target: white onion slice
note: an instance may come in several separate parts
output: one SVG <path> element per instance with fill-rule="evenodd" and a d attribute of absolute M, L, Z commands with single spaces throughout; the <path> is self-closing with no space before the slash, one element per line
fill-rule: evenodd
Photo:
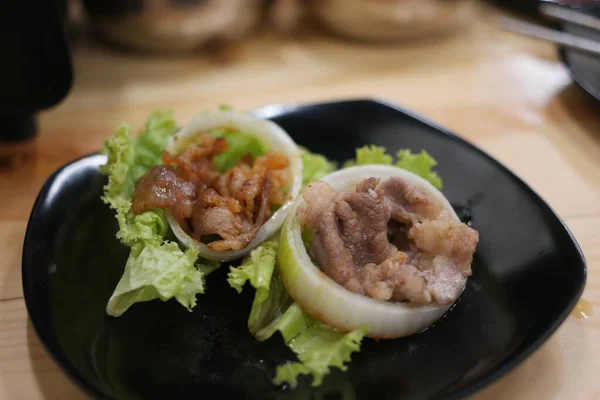
<path fill-rule="evenodd" d="M 187 141 L 182 139 L 190 138 L 203 131 L 220 127 L 231 127 L 263 141 L 273 150 L 284 154 L 289 160 L 288 170 L 290 181 L 288 199 L 259 229 L 255 237 L 244 249 L 238 250 L 216 251 L 188 235 L 177 222 L 168 208 L 166 214 L 170 227 L 180 243 L 187 247 L 194 247 L 198 249 L 200 256 L 210 260 L 227 261 L 242 258 L 262 242 L 278 231 L 288 213 L 295 198 L 298 194 L 302 185 L 302 162 L 300 150 L 296 144 L 286 132 L 278 125 L 271 121 L 246 114 L 230 111 L 216 111 L 202 114 L 194 119 L 180 130 L 168 146 L 166 150 L 173 154 L 179 153 L 185 146 Z"/>
<path fill-rule="evenodd" d="M 369 328 L 369 337 L 389 339 L 407 336 L 418 332 L 430 326 L 447 312 L 452 305 L 440 305 L 434 304 L 422 306 L 405 303 L 398 303 L 382 301 L 348 291 L 324 273 L 312 262 L 302 240 L 301 227 L 296 214 L 297 207 L 304 202 L 301 194 L 296 200 L 283 226 L 278 257 L 278 264 L 282 280 L 288 292 L 304 311 L 328 325 L 345 332 L 350 332 L 365 323 Z M 382 180 L 395 176 L 400 177 L 424 189 L 431 195 L 440 200 L 453 218 L 459 221 L 458 217 L 450 204 L 443 194 L 424 179 L 405 170 L 396 167 L 379 165 L 370 165 L 346 168 L 332 173 L 321 179 L 337 190 L 355 190 L 356 185 L 363 180 L 373 176 Z M 464 278 L 463 289 L 466 283 Z"/>

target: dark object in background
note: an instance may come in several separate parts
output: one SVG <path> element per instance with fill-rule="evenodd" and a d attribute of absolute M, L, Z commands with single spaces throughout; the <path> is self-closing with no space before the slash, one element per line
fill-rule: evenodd
<path fill-rule="evenodd" d="M 538 7 L 541 0 L 491 0 L 491 2 L 497 5 L 502 7 L 506 7 L 516 11 L 524 13 L 529 15 L 538 16 Z"/>
<path fill-rule="evenodd" d="M 72 69 L 67 34 L 67 9 L 65 0 L 20 0 L 0 2 L 0 24 L 2 31 L 0 38 L 0 53 L 2 57 L 0 68 L 0 165 L 8 164 L 28 150 L 25 143 L 31 142 L 36 133 L 36 114 L 59 103 L 69 92 L 72 82 Z"/>
<path fill-rule="evenodd" d="M 97 169 L 106 159 L 98 154 L 79 159 L 50 177 L 42 189 L 29 220 L 23 251 L 23 288 L 29 316 L 42 342 L 69 375 L 99 399 L 198 399 L 202 398 L 269 399 L 388 399 L 463 398 L 507 372 L 535 351 L 564 321 L 580 296 L 586 281 L 586 265 L 578 245 L 558 216 L 522 181 L 483 152 L 442 129 L 391 105 L 370 101 L 349 101 L 298 107 L 268 107 L 256 113 L 281 125 L 298 143 L 339 162 L 353 157 L 355 148 L 370 143 L 386 146 L 393 155 L 398 148 L 425 149 L 438 161 L 446 197 L 480 233 L 481 240 L 474 258 L 473 274 L 455 307 L 441 320 L 423 333 L 398 340 L 365 340 L 344 373 L 335 367 L 319 389 L 313 389 L 304 378 L 296 390 L 282 390 L 270 384 L 277 365 L 295 358 L 278 335 L 259 343 L 248 331 L 247 320 L 255 291 L 246 289 L 240 295 L 226 283 L 228 269 L 224 267 L 207 277 L 207 293 L 199 296 L 195 309 L 190 313 L 173 300 L 165 303 L 158 300 L 137 304 L 119 318 L 109 318 L 105 311 L 106 304 L 122 274 L 129 249 L 116 240 L 116 221 L 113 213 L 100 199 L 106 178 Z"/>
<path fill-rule="evenodd" d="M 531 16 L 539 17 L 539 6 L 542 2 L 562 4 L 572 6 L 577 6 L 593 4 L 600 4 L 600 0 L 490 0 L 498 6 L 504 6 L 519 12 L 527 14 Z"/>
<path fill-rule="evenodd" d="M 514 0 L 494 0 L 494 2 L 503 5 L 510 5 L 521 11 L 540 18 L 540 23 L 553 26 L 553 29 L 559 30 L 598 42 L 600 42 L 600 31 L 570 22 L 555 21 L 554 19 L 542 18 L 543 13 L 539 11 L 539 5 L 545 3 L 558 4 L 585 14 L 589 14 L 600 19 L 600 0 Z M 574 82 L 592 97 L 600 102 L 600 57 L 594 54 L 568 47 L 560 46 L 559 51 L 560 58 L 567 68 Z"/>
<path fill-rule="evenodd" d="M 562 59 L 569 71 L 573 80 L 591 96 L 600 101 L 600 57 L 584 52 L 567 48 L 560 48 L 560 55 Z M 564 31 L 597 41 L 600 41 L 600 32 L 570 23 L 563 23 L 562 28 Z M 600 2 L 595 2 L 597 4 L 580 7 L 580 10 L 600 18 Z"/>

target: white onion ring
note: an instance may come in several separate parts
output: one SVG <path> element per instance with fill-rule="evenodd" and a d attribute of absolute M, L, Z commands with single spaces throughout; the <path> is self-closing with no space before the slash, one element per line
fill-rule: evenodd
<path fill-rule="evenodd" d="M 291 181 L 290 189 L 288 193 L 288 199 L 259 229 L 254 239 L 243 250 L 236 250 L 218 251 L 211 249 L 206 245 L 188 235 L 176 221 L 169 209 L 166 210 L 167 219 L 171 229 L 181 244 L 187 247 L 194 247 L 199 250 L 199 255 L 207 259 L 221 261 L 229 261 L 243 257 L 265 240 L 275 233 L 281 226 L 302 186 L 302 171 L 303 165 L 299 148 L 287 133 L 278 125 L 271 121 L 246 114 L 229 111 L 215 111 L 205 113 L 197 117 L 181 129 L 167 147 L 167 151 L 173 154 L 180 152 L 185 146 L 187 141 L 182 139 L 191 137 L 203 131 L 219 127 L 230 127 L 257 138 L 265 142 L 270 148 L 283 154 L 288 158 L 289 164 L 287 168 Z"/>
<path fill-rule="evenodd" d="M 304 245 L 301 233 L 301 227 L 295 211 L 300 204 L 304 203 L 302 196 L 298 196 L 283 226 L 278 254 L 278 266 L 282 280 L 288 292 L 304 311 L 322 322 L 343 332 L 350 332 L 365 323 L 369 328 L 368 337 L 383 339 L 391 339 L 410 335 L 418 332 L 430 326 L 447 312 L 452 305 L 442 305 L 432 304 L 423 306 L 406 303 L 397 303 L 378 300 L 348 291 L 320 270 L 312 261 Z M 426 190 L 428 194 L 436 197 L 450 213 L 452 218 L 460 221 L 452 207 L 442 193 L 421 177 L 396 167 L 379 165 L 370 165 L 346 168 L 332 173 L 321 179 L 337 190 L 354 190 L 358 183 L 370 177 L 375 177 L 383 180 L 395 176 L 400 177 Z M 467 282 L 464 278 L 462 290 Z"/>

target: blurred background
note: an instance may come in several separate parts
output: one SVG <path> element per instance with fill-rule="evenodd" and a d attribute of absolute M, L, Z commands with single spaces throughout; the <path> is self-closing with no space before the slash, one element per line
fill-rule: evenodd
<path fill-rule="evenodd" d="M 458 134 L 503 163 L 541 195 L 565 219 L 582 244 L 590 265 L 600 266 L 600 107 L 600 22 L 600 0 L 61 0 L 0 1 L 0 236 L 4 300 L 21 298 L 21 253 L 23 238 L 35 198 L 49 176 L 66 163 L 101 149 L 104 139 L 112 134 L 117 124 L 125 122 L 139 130 L 153 109 L 172 109 L 180 124 L 185 124 L 195 113 L 227 104 L 240 111 L 271 105 L 293 105 L 372 97 L 393 102 Z M 597 329 L 571 321 L 516 372 L 485 390 L 482 399 L 590 398 L 597 394 L 598 346 Z M 23 303 L 6 300 L 0 338 L 6 345 L 0 365 L 0 398 L 79 399 L 82 394 L 51 361 L 27 321 Z M 591 299 L 597 303 L 598 284 L 592 284 Z"/>
<path fill-rule="evenodd" d="M 360 97 L 385 98 L 426 113 L 434 104 L 444 102 L 432 115 L 453 128 L 453 120 L 470 121 L 455 104 L 473 102 L 474 108 L 483 107 L 480 94 L 504 85 L 501 81 L 530 71 L 534 76 L 525 78 L 531 83 L 552 76 L 554 67 L 535 69 L 557 56 L 555 45 L 509 33 L 496 21 L 501 14 L 560 29 L 561 25 L 540 16 L 540 2 L 572 7 L 595 5 L 597 1 L 477 0 L 47 0 L 4 2 L 0 16 L 7 33 L 0 38 L 0 47 L 5 61 L 0 66 L 1 89 L 0 94 L 0 164 L 11 166 L 41 148 L 30 143 L 55 135 L 52 147 L 63 146 L 60 162 L 96 150 L 117 123 L 127 121 L 138 127 L 152 108 L 173 108 L 181 122 L 202 109 L 225 103 L 244 109 L 271 104 L 291 104 Z M 85 129 L 85 134 L 65 135 L 74 126 Z M 512 99 L 508 91 L 504 98 L 494 99 L 497 107 Z M 498 70 L 512 61 L 520 71 Z M 569 74 L 561 74 L 556 84 L 564 83 Z M 468 136 L 469 124 L 459 127 Z"/>

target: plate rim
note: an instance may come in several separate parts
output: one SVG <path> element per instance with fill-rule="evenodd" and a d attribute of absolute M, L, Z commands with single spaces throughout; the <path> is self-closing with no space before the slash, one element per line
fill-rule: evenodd
<path fill-rule="evenodd" d="M 541 207 L 546 207 L 568 235 L 578 257 L 577 267 L 581 267 L 581 281 L 578 289 L 563 311 L 556 314 L 551 322 L 535 340 L 520 352 L 502 361 L 500 365 L 476 381 L 452 392 L 445 398 L 456 399 L 463 398 L 480 391 L 512 370 L 536 352 L 556 331 L 565 321 L 581 297 L 587 282 L 587 264 L 585 256 L 577 240 L 565 222 L 544 198 L 510 169 L 495 158 L 469 141 L 425 117 L 382 97 L 362 97 L 360 98 L 289 104 L 275 104 L 267 105 L 250 110 L 251 114 L 270 119 L 294 112 L 357 103 L 370 103 L 385 107 L 401 113 L 419 122 L 477 152 L 503 171 L 524 190 L 528 191 L 538 199 Z M 114 399 L 110 395 L 83 376 L 77 368 L 72 364 L 59 346 L 56 349 L 43 332 L 41 311 L 37 307 L 37 296 L 33 287 L 33 267 L 30 260 L 31 244 L 33 234 L 32 230 L 39 208 L 47 196 L 56 179 L 68 169 L 87 160 L 88 166 L 99 167 L 99 160 L 106 160 L 106 156 L 97 151 L 85 154 L 63 164 L 50 174 L 37 195 L 29 216 L 23 241 L 21 271 L 22 290 L 28 318 L 39 340 L 48 354 L 73 383 L 95 398 Z M 580 268 L 574 269 L 577 274 Z"/>

